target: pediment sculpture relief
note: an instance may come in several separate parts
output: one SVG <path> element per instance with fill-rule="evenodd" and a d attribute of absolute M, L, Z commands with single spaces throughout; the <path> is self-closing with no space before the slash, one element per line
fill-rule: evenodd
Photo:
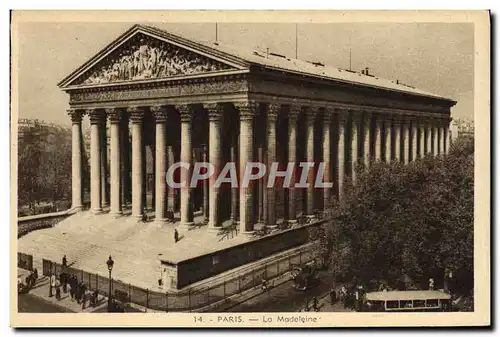
<path fill-rule="evenodd" d="M 162 78 L 179 75 L 185 75 L 218 71 L 231 69 L 231 67 L 223 63 L 208 58 L 159 40 L 157 40 L 145 35 L 139 34 L 108 56 L 102 61 L 85 73 L 76 84 L 84 84 L 88 85 L 154 78 Z"/>

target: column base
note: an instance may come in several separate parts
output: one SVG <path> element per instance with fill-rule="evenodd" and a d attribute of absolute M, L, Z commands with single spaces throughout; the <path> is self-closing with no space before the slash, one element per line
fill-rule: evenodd
<path fill-rule="evenodd" d="M 312 219 L 316 217 L 317 216 L 313 214 L 307 215 L 307 214 L 303 216 L 308 219 Z"/>
<path fill-rule="evenodd" d="M 291 224 L 295 224 L 299 222 L 298 221 L 297 219 L 287 219 L 286 221 Z"/>
<path fill-rule="evenodd" d="M 188 222 L 186 223 L 182 223 L 179 225 L 179 229 L 186 230 L 187 230 L 193 227 L 194 226 L 194 222 Z"/>
<path fill-rule="evenodd" d="M 277 229 L 278 227 L 278 225 L 276 224 L 272 225 L 267 225 L 265 226 L 269 229 Z"/>
<path fill-rule="evenodd" d="M 111 210 L 110 215 L 115 218 L 123 216 L 123 212 L 121 211 L 112 211 Z"/>
<path fill-rule="evenodd" d="M 254 235 L 255 231 L 242 231 L 238 234 L 246 238 L 252 238 Z"/>
<path fill-rule="evenodd" d="M 215 227 L 208 227 L 207 231 L 212 234 L 215 234 L 216 235 L 222 232 L 223 232 L 223 228 L 219 226 Z"/>
<path fill-rule="evenodd" d="M 97 209 L 92 209 L 91 212 L 93 214 L 99 214 L 103 213 L 103 209 L 101 208 L 95 208 Z"/>
<path fill-rule="evenodd" d="M 70 210 L 70 212 L 75 213 L 83 211 L 83 205 L 78 205 L 80 206 L 74 206 L 74 207 L 72 206 Z"/>

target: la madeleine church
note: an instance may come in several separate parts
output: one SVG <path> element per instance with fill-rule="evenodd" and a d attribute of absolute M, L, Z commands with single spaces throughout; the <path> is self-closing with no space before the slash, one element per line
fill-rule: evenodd
<path fill-rule="evenodd" d="M 299 248 L 307 244 L 307 228 L 321 222 L 329 204 L 343 196 L 345 180 L 356 181 L 355 164 L 362 163 L 367 169 L 375 161 L 398 161 L 408 163 L 428 154 L 445 155 L 449 149 L 450 109 L 456 102 L 401 83 L 376 77 L 366 69 L 359 72 L 291 58 L 270 52 L 234 49 L 217 43 L 198 43 L 149 26 L 135 25 L 59 83 L 59 87 L 69 95 L 69 116 L 72 121 L 72 208 L 77 212 L 53 228 L 36 232 L 53 237 L 58 230 L 77 237 L 81 245 L 73 250 L 62 243 L 39 248 L 35 255 L 58 261 L 63 252 L 82 269 L 98 272 L 103 267 L 91 261 L 107 258 L 111 253 L 116 261 L 116 277 L 130 283 L 155 285 L 159 263 L 166 289 L 179 289 L 237 267 Z M 293 188 L 299 174 L 292 176 L 292 188 L 267 187 L 263 179 L 245 188 L 214 187 L 210 182 L 191 188 L 170 189 L 164 178 L 169 165 L 179 161 L 191 163 L 208 160 L 219 171 L 228 162 L 235 162 L 241 173 L 247 162 L 278 163 L 283 171 L 289 162 L 326 162 L 324 181 L 333 182 L 333 189 Z M 82 118 L 89 118 L 91 131 L 90 162 L 90 186 L 82 186 Z M 36 245 L 34 232 L 21 239 L 20 248 L 29 253 Z M 180 179 L 189 181 L 190 171 L 182 170 Z M 84 203 L 83 191 L 90 191 L 90 204 Z M 173 240 L 174 228 L 181 235 L 178 243 Z M 314 183 L 315 174 L 312 170 L 308 181 Z M 84 254 L 87 245 L 92 254 Z M 149 221 L 143 222 L 145 211 Z"/>

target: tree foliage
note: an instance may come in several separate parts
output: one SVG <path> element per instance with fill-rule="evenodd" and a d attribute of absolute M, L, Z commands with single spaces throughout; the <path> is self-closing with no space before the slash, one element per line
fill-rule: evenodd
<path fill-rule="evenodd" d="M 346 279 L 356 279 L 365 282 L 384 280 L 395 285 L 400 278 L 406 275 L 425 286 L 429 277 L 434 277 L 441 286 L 445 269 L 461 279 L 460 285 L 464 291 L 472 288 L 473 274 L 474 147 L 472 139 L 460 139 L 451 146 L 449 155 L 437 157 L 428 156 L 407 165 L 394 162 L 390 164 L 377 162 L 364 172 L 358 167 L 358 178 L 355 186 L 346 180 L 344 201 L 334 203 L 330 212 L 330 220 L 320 229 L 311 233 L 312 239 L 319 239 L 318 252 L 330 265 L 336 275 Z"/>
<path fill-rule="evenodd" d="M 62 200 L 69 200 L 71 196 L 71 130 L 66 127 L 45 124 L 35 119 L 28 124 L 20 126 L 18 146 L 18 204 L 20 209 L 24 206 L 28 206 L 30 215 L 37 213 L 36 206 L 44 202 L 48 203 L 52 211 L 56 204 Z"/>

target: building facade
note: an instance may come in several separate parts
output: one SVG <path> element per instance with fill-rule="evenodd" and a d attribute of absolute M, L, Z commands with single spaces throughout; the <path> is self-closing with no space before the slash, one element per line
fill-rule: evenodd
<path fill-rule="evenodd" d="M 180 212 L 180 229 L 193 226 L 194 213 L 201 209 L 208 223 L 208 230 L 217 233 L 226 219 L 239 223 L 239 235 L 252 235 L 257 224 L 275 227 L 279 218 L 294 224 L 299 216 L 314 216 L 324 210 L 334 198 L 342 198 L 346 178 L 356 182 L 356 164 L 368 167 L 375 161 L 397 161 L 408 163 L 428 154 L 437 155 L 446 154 L 449 149 L 450 109 L 456 102 L 396 82 L 380 79 L 365 71 L 361 73 L 326 66 L 320 63 L 296 60 L 272 53 L 234 51 L 217 43 L 212 45 L 197 43 L 149 26 L 135 25 L 58 84 L 70 96 L 68 113 L 73 122 L 73 167 L 72 171 L 73 209 L 83 209 L 82 164 L 82 118 L 89 118 L 91 127 L 90 166 L 91 170 L 90 211 L 97 214 L 109 209 L 110 213 L 119 216 L 130 206 L 132 217 L 141 218 L 147 208 L 154 209 L 155 222 L 168 227 L 174 213 Z M 295 189 L 292 183 L 298 179 L 298 171 L 293 175 L 291 188 L 265 186 L 263 179 L 246 188 L 214 187 L 213 181 L 192 188 L 188 186 L 177 190 L 168 187 L 165 177 L 169 165 L 179 161 L 190 163 L 207 160 L 215 166 L 215 177 L 226 162 L 235 162 L 241 175 L 247 162 L 278 163 L 281 170 L 289 163 L 308 162 L 326 162 L 324 181 L 334 182 L 333 188 L 316 190 L 311 183 L 308 189 Z M 153 155 L 152 182 L 147 186 L 145 157 L 147 150 Z M 193 171 L 181 170 L 181 180 L 188 180 Z M 152 205 L 147 206 L 146 190 L 152 193 Z M 307 181 L 314 182 L 313 170 Z M 105 129 L 109 127 L 109 145 L 107 138 Z"/>

